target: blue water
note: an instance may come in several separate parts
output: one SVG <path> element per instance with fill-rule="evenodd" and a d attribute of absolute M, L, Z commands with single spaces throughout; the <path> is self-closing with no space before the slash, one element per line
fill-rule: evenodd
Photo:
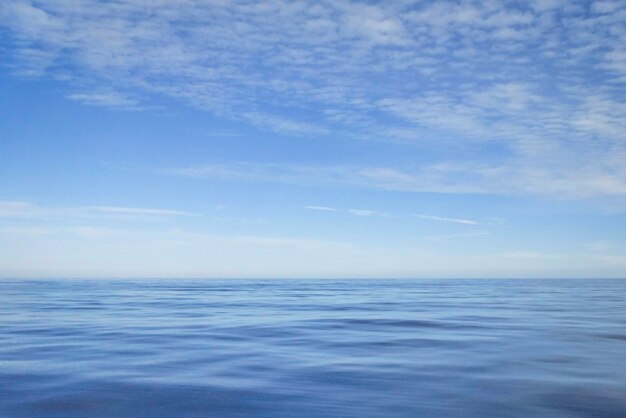
<path fill-rule="evenodd" d="M 11 281 L 0 281 L 0 417 L 222 417 L 529 417 L 622 417 L 626 416 L 626 280 L 404 280 L 312 281 L 302 280 L 162 281 Z"/>

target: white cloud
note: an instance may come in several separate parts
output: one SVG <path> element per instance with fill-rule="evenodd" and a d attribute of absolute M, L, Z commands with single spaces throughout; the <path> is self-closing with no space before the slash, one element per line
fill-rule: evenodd
<path fill-rule="evenodd" d="M 366 209 L 349 209 L 348 212 L 354 215 L 362 217 L 385 217 L 389 216 L 387 213 L 374 210 Z"/>
<path fill-rule="evenodd" d="M 517 195 L 539 195 L 563 198 L 585 198 L 603 196 L 626 196 L 626 168 L 620 164 L 624 155 L 615 153 L 605 164 L 605 168 L 599 169 L 593 160 L 556 161 L 557 157 L 548 164 L 541 160 L 535 161 L 531 159 L 510 164 L 486 164 L 457 161 L 406 168 L 347 166 L 302 166 L 286 164 L 261 164 L 247 163 L 202 165 L 195 167 L 159 170 L 158 172 L 171 175 L 233 181 L 260 182 L 274 182 L 316 187 L 342 187 L 411 192 Z M 577 170 L 571 170 L 570 164 L 578 164 Z"/>
<path fill-rule="evenodd" d="M 321 211 L 341 213 L 347 213 L 355 216 L 362 217 L 387 217 L 391 216 L 388 213 L 375 210 L 367 209 L 350 209 L 344 210 L 330 207 L 322 206 L 306 206 L 305 208 L 307 209 Z"/>
<path fill-rule="evenodd" d="M 422 2 L 400 1 L 372 4 L 349 1 L 326 2 L 269 0 L 258 5 L 243 1 L 204 1 L 175 0 L 148 4 L 141 0 L 64 2 L 19 0 L 0 3 L 0 24 L 8 35 L 9 66 L 18 74 L 54 78 L 68 83 L 68 98 L 92 105 L 140 110 L 159 98 L 176 99 L 218 116 L 288 136 L 334 136 L 337 140 L 370 139 L 415 143 L 418 147 L 437 148 L 445 155 L 428 168 L 368 167 L 337 182 L 372 184 L 383 189 L 451 192 L 532 193 L 579 196 L 624 194 L 626 174 L 611 157 L 626 153 L 623 83 L 626 79 L 623 24 L 626 14 L 623 2 L 542 0 L 525 3 L 481 2 Z M 233 178 L 294 178 L 294 170 L 273 174 L 262 171 L 250 174 L 215 166 L 192 170 Z M 438 164 L 459 166 L 454 176 L 431 168 Z M 315 169 L 297 174 L 301 179 L 329 172 Z"/>
<path fill-rule="evenodd" d="M 623 2 L 617 1 L 596 1 L 598 0 L 592 2 L 591 7 L 591 11 L 595 13 L 603 14 L 608 13 L 612 13 L 619 9 L 624 7 Z"/>
<path fill-rule="evenodd" d="M 0 218 L 19 218 L 26 219 L 61 218 L 73 217 L 71 218 L 98 218 L 123 217 L 135 219 L 150 219 L 177 216 L 193 216 L 197 214 L 177 210 L 152 208 L 119 207 L 117 206 L 87 206 L 65 207 L 43 206 L 37 205 L 31 202 L 23 201 L 0 201 Z"/>
<path fill-rule="evenodd" d="M 338 210 L 336 209 L 331 207 L 321 206 L 305 206 L 306 209 L 320 211 L 324 211 L 335 212 Z"/>
<path fill-rule="evenodd" d="M 138 104 L 137 100 L 130 99 L 117 92 L 111 91 L 107 92 L 77 93 L 66 96 L 67 98 L 91 105 L 112 107 L 131 108 L 137 108 Z"/>
<path fill-rule="evenodd" d="M 442 217 L 438 216 L 426 215 L 420 214 L 415 216 L 424 219 L 446 222 L 462 224 L 469 225 L 476 225 L 479 223 L 478 222 L 471 220 L 455 218 Z"/>
<path fill-rule="evenodd" d="M 188 216 L 193 214 L 187 212 L 172 210 L 161 209 L 145 208 L 120 207 L 98 206 L 88 207 L 85 209 L 89 210 L 99 212 L 115 214 L 136 215 L 143 215 L 166 216 Z"/>

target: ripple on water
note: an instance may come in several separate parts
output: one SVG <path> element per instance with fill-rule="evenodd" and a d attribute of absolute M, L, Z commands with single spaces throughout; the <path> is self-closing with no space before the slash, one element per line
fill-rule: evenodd
<path fill-rule="evenodd" d="M 0 414 L 1 418 L 96 417 L 379 417 L 516 417 L 539 416 L 562 417 L 626 416 L 626 335 L 624 315 L 626 281 L 586 280 L 488 280 L 412 281 L 408 280 L 304 281 L 171 281 L 0 281 Z"/>

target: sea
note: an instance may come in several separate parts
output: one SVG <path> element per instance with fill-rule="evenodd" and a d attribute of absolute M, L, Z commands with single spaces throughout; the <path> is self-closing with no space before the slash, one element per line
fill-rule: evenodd
<path fill-rule="evenodd" d="M 0 418 L 151 417 L 258 417 L 262 418 L 377 417 L 626 417 L 626 280 L 591 279 L 361 280 L 6 280 L 0 281 Z"/>

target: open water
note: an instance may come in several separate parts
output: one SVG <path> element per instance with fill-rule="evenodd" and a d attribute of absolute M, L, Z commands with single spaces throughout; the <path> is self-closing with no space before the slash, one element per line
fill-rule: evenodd
<path fill-rule="evenodd" d="M 28 281 L 8 280 L 0 282 L 0 418 L 146 417 L 299 417 L 626 417 L 626 280 L 288 280 Z"/>

